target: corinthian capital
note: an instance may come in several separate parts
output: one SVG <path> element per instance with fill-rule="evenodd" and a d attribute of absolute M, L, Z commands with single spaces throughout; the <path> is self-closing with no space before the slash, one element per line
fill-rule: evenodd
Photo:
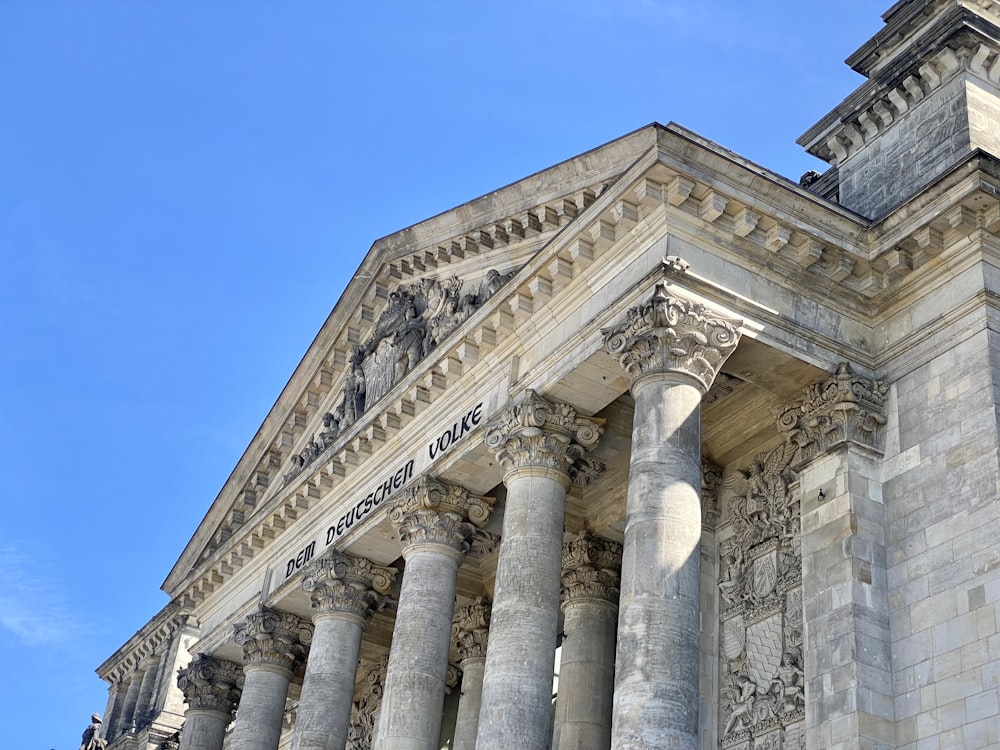
<path fill-rule="evenodd" d="M 263 607 L 249 614 L 242 623 L 234 625 L 235 642 L 243 647 L 245 666 L 256 666 L 267 665 L 293 671 L 311 641 L 313 629 L 311 624 L 290 613 L 283 613 Z"/>
<path fill-rule="evenodd" d="M 834 373 L 822 383 L 808 387 L 796 401 L 782 409 L 778 417 L 778 430 L 784 433 L 786 442 L 796 448 L 791 466 L 798 467 L 841 443 L 850 442 L 881 452 L 884 440 L 883 429 L 886 422 L 884 408 L 888 387 L 882 381 L 870 381 L 853 373 L 848 363 L 842 363 Z"/>
<path fill-rule="evenodd" d="M 461 659 L 485 658 L 487 645 L 491 611 L 491 601 L 479 595 L 473 603 L 462 607 L 457 610 L 453 621 L 452 634 Z"/>
<path fill-rule="evenodd" d="M 506 409 L 498 420 L 486 426 L 485 445 L 495 453 L 499 462 L 509 474 L 522 469 L 539 469 L 552 471 L 579 485 L 586 484 L 604 468 L 602 464 L 587 455 L 587 451 L 595 447 L 603 432 L 603 420 L 579 416 L 570 405 L 548 401 L 529 388 L 518 402 Z"/>
<path fill-rule="evenodd" d="M 707 393 L 722 365 L 736 347 L 740 336 L 738 328 L 742 321 L 724 319 L 713 314 L 703 305 L 673 296 L 666 282 L 659 282 L 649 300 L 628 310 L 626 321 L 603 330 L 605 350 L 618 358 L 620 365 L 631 378 L 633 386 L 642 377 L 653 374 L 679 374 L 695 379 L 703 393 Z"/>
<path fill-rule="evenodd" d="M 484 525 L 489 519 L 495 499 L 473 495 L 461 487 L 447 484 L 424 476 L 405 491 L 389 509 L 389 517 L 397 526 L 401 541 L 408 547 L 420 544 L 433 544 L 442 545 L 463 554 L 469 550 L 476 528 Z"/>
<path fill-rule="evenodd" d="M 334 550 L 314 561 L 303 573 L 302 582 L 303 590 L 310 594 L 310 601 L 317 616 L 339 613 L 355 618 L 364 627 L 379 605 L 383 595 L 388 592 L 397 573 L 396 569 L 379 566 L 366 559 L 352 556 Z"/>
<path fill-rule="evenodd" d="M 178 670 L 177 684 L 182 692 L 190 710 L 206 710 L 215 711 L 228 715 L 232 713 L 238 702 L 240 694 L 239 684 L 242 671 L 240 665 L 204 654 L 197 654 L 187 666 Z"/>
<path fill-rule="evenodd" d="M 563 543 L 562 599 L 564 604 L 581 599 L 596 599 L 609 602 L 617 605 L 619 596 L 620 574 L 622 559 L 622 545 L 587 533 L 582 534 Z"/>

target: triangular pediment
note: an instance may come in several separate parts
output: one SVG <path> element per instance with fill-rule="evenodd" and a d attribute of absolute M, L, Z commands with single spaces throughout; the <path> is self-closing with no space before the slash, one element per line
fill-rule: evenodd
<path fill-rule="evenodd" d="M 414 367 L 447 344 L 450 336 L 514 279 L 525 265 L 571 225 L 587 215 L 589 207 L 643 154 L 655 148 L 657 127 L 651 126 L 375 242 L 216 500 L 162 586 L 174 598 L 195 582 L 210 589 L 257 549 L 263 548 L 293 520 L 297 511 L 291 506 L 279 520 L 268 510 L 277 496 L 290 494 L 289 484 L 323 482 L 305 478 L 311 465 L 324 454 L 340 453 L 347 464 L 369 453 L 380 440 L 427 396 L 428 385 L 415 383 L 404 396 L 400 384 Z M 322 486 L 296 491 L 300 508 L 321 492 Z M 377 421 L 360 419 L 378 406 L 386 408 Z M 490 346 L 489 335 L 470 346 Z M 429 374 L 428 383 L 432 391 L 437 375 Z"/>

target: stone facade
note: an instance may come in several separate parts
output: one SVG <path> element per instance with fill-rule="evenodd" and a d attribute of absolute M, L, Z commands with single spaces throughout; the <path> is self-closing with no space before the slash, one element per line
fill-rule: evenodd
<path fill-rule="evenodd" d="M 103 731 L 112 749 L 285 750 L 696 748 L 706 750 L 1000 747 L 1000 551 L 1000 293 L 1000 5 L 986 0 L 902 0 L 885 13 L 886 28 L 848 60 L 868 81 L 800 140 L 832 167 L 795 185 L 677 126 L 652 125 L 376 243 L 163 584 L 172 602 L 98 669 L 110 687 Z"/>

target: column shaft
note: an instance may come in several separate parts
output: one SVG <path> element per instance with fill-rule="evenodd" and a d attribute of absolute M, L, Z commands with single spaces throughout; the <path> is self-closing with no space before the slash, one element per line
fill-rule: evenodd
<path fill-rule="evenodd" d="M 329 748 L 343 748 L 347 741 L 358 659 L 363 630 L 362 623 L 356 618 L 333 615 L 314 617 L 315 628 L 299 704 L 292 748 L 296 750 L 325 750 Z"/>
<path fill-rule="evenodd" d="M 582 600 L 567 604 L 564 608 L 564 638 L 561 651 L 559 689 L 555 710 L 555 727 L 553 735 L 553 750 L 589 750 L 609 747 L 611 740 L 611 722 L 614 679 L 614 660 L 617 625 L 617 610 L 613 604 L 596 600 Z"/>
<path fill-rule="evenodd" d="M 671 747 L 692 748 L 698 745 L 700 512 L 701 455 L 700 422 L 701 390 L 686 379 L 652 374 L 633 383 L 635 410 L 626 512 L 613 717 L 613 748 Z"/>
<path fill-rule="evenodd" d="M 116 736 L 127 733 L 131 730 L 132 724 L 136 709 L 142 678 L 142 674 L 138 672 L 134 672 L 129 683 L 118 729 Z"/>
<path fill-rule="evenodd" d="M 437 747 L 443 707 L 458 563 L 456 551 L 427 545 L 409 549 L 407 553 L 385 684 L 377 746 L 379 750 L 430 750 Z"/>
<path fill-rule="evenodd" d="M 462 660 L 462 683 L 455 731 L 454 750 L 476 750 L 476 738 L 482 699 L 482 692 L 485 667 L 485 656 Z"/>
<path fill-rule="evenodd" d="M 222 750 L 226 729 L 231 720 L 231 713 L 213 710 L 197 709 L 189 709 L 185 714 L 184 725 L 181 733 L 179 750 Z"/>
<path fill-rule="evenodd" d="M 237 714 L 237 720 L 229 744 L 230 750 L 276 750 L 280 739 L 288 687 L 292 675 L 290 671 L 268 664 L 259 664 L 244 666 L 246 676 Z"/>
<path fill-rule="evenodd" d="M 146 664 L 134 711 L 134 719 L 140 729 L 148 723 L 150 710 L 153 706 L 156 681 L 160 661 L 160 657 L 151 657 Z"/>
<path fill-rule="evenodd" d="M 555 478 L 552 472 L 532 473 L 530 469 L 510 475 L 507 482 L 508 489 L 499 557 L 485 671 L 477 750 L 546 750 L 551 740 L 551 701 L 560 594 L 561 556 L 566 485 Z"/>

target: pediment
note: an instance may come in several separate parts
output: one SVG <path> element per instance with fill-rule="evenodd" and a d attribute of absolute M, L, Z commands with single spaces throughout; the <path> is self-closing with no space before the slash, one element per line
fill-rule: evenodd
<path fill-rule="evenodd" d="M 642 155 L 656 144 L 656 127 L 650 127 L 383 239 L 376 241 L 162 587 L 175 598 L 196 579 L 209 590 L 250 555 L 267 545 L 297 515 L 294 507 L 283 509 L 279 519 L 266 510 L 324 454 L 341 451 L 361 456 L 412 407 L 409 397 L 401 399 L 397 393 L 408 372 L 446 345 L 452 333 L 489 304 L 491 298 L 514 281 L 519 271 L 574 222 L 587 215 L 589 207 Z M 359 428 L 358 422 L 391 394 L 397 394 L 392 408 Z M 323 488 L 297 491 L 299 508 L 309 503 Z M 424 385 L 413 386 L 413 399 L 421 401 Z M 491 346 L 489 336 L 475 346 Z"/>

